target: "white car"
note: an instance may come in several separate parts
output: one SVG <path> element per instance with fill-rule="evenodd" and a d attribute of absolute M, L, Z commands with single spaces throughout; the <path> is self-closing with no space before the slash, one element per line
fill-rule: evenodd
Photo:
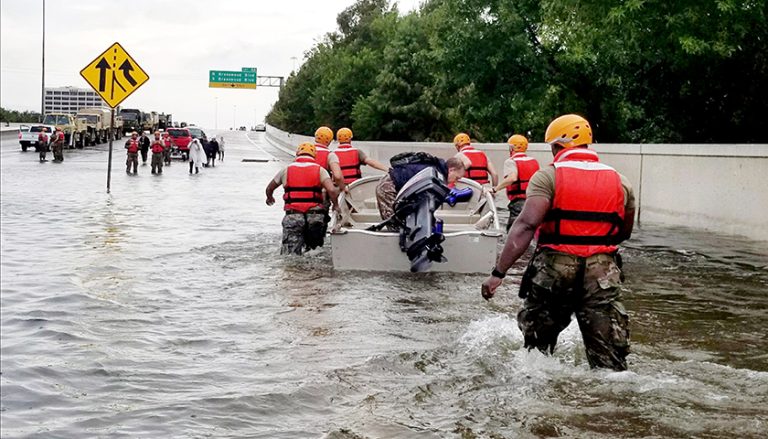
<path fill-rule="evenodd" d="M 22 151 L 26 151 L 30 146 L 34 146 L 36 151 L 40 150 L 37 144 L 39 134 L 43 128 L 45 128 L 49 137 L 52 135 L 55 130 L 55 126 L 51 125 L 44 125 L 43 124 L 30 126 L 24 125 L 20 125 L 19 140 Z"/>

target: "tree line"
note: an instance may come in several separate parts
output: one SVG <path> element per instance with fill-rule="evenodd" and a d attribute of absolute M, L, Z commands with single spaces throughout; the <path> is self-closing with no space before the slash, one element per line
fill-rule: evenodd
<path fill-rule="evenodd" d="M 5 122 L 22 123 L 37 123 L 41 120 L 39 112 L 24 111 L 22 112 L 14 110 L 10 110 L 0 107 L 0 122 L 7 123 Z"/>
<path fill-rule="evenodd" d="M 501 142 L 512 133 L 526 133 L 535 141 L 542 141 L 548 121 L 563 113 L 579 113 L 592 122 L 597 142 L 668 143 L 684 142 L 765 143 L 763 118 L 768 114 L 768 36 L 766 0 L 455 0 L 426 0 L 419 9 L 403 15 L 386 0 L 360 0 L 337 15 L 338 28 L 306 52 L 302 67 L 290 75 L 266 121 L 289 132 L 311 134 L 320 125 L 352 127 L 356 139 L 416 141 L 445 141 L 461 130 L 480 141 Z"/>

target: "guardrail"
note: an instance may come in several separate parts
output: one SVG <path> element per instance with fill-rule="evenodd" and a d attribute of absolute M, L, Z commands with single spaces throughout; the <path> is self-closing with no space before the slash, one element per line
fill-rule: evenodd
<path fill-rule="evenodd" d="M 742 235 L 757 240 L 768 241 L 768 144 L 597 144 L 591 147 L 600 154 L 602 161 L 615 168 L 629 179 L 634 188 L 638 206 L 637 219 L 641 222 L 686 226 L 728 234 Z M 353 143 L 375 159 L 386 162 L 395 154 L 407 151 L 423 151 L 447 159 L 456 153 L 451 143 L 415 142 L 359 142 Z M 267 138 L 274 143 L 279 142 L 283 148 L 293 152 L 297 143 L 314 138 L 284 132 L 272 126 L 267 126 Z M 473 145 L 487 154 L 500 174 L 503 169 L 503 163 L 509 156 L 506 143 L 480 143 Z M 552 155 L 549 146 L 541 143 L 531 143 L 527 154 L 536 158 L 542 166 L 552 161 Z"/>

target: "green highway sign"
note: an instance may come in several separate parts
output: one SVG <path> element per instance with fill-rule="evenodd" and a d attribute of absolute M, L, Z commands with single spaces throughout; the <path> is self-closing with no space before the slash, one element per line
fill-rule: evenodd
<path fill-rule="evenodd" d="M 242 71 L 225 71 L 213 70 L 209 71 L 209 87 L 218 88 L 250 88 L 255 89 L 257 81 L 257 68 L 242 68 Z"/>

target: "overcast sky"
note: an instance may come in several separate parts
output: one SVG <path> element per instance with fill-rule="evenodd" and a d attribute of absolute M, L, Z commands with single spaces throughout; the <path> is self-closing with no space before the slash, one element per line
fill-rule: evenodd
<path fill-rule="evenodd" d="M 171 113 L 176 121 L 185 121 L 211 128 L 250 126 L 262 121 L 277 98 L 278 88 L 260 88 L 256 90 L 208 89 L 208 70 L 239 70 L 243 67 L 257 67 L 259 75 L 288 76 L 295 63 L 297 68 L 303 62 L 304 52 L 312 47 L 323 35 L 336 29 L 335 16 L 355 0 L 221 0 L 215 1 L 193 0 L 46 0 L 46 86 L 64 86 L 89 87 L 78 72 L 117 40 L 150 76 L 150 80 L 123 102 L 122 107 Z M 8 109 L 40 111 L 42 22 L 42 0 L 0 0 L 0 106 Z M 398 0 L 399 10 L 403 13 L 415 9 L 422 0 Z"/>

